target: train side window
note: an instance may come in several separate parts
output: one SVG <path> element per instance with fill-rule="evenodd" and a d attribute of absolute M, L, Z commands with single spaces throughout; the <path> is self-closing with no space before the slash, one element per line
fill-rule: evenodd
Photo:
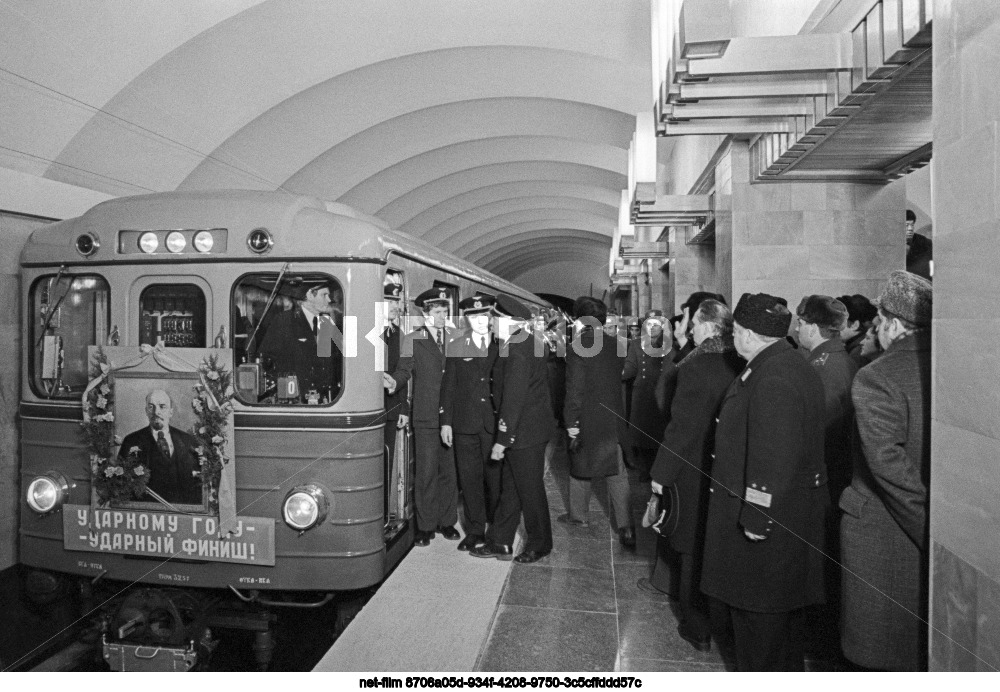
<path fill-rule="evenodd" d="M 231 307 L 231 322 L 236 362 L 235 388 L 238 399 L 247 404 L 288 406 L 328 405 L 337 399 L 342 389 L 344 365 L 338 342 L 343 331 L 344 293 L 338 280 L 326 274 L 256 273 L 241 277 L 234 286 Z"/>
<path fill-rule="evenodd" d="M 33 346 L 29 362 L 31 388 L 37 395 L 46 397 L 79 399 L 89 380 L 88 346 L 105 344 L 109 337 L 110 325 L 110 290 L 105 278 L 95 275 L 80 275 L 70 276 L 53 274 L 41 277 L 33 284 L 29 299 L 32 313 L 30 336 Z"/>
<path fill-rule="evenodd" d="M 181 347 L 202 348 L 206 347 L 206 299 L 200 287 L 188 284 L 154 284 L 144 289 L 140 296 L 140 318 L 139 343 L 153 345 L 161 341 L 168 347 Z"/>

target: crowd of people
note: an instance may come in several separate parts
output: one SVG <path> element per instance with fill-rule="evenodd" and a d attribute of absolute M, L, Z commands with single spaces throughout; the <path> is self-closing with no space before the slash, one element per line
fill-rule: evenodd
<path fill-rule="evenodd" d="M 477 294 L 461 301 L 462 329 L 447 326 L 448 293 L 435 287 L 414 300 L 424 314 L 424 326 L 401 338 L 387 327 L 386 407 L 399 409 L 401 392 L 408 392 L 407 410 L 395 417 L 400 428 L 411 420 L 415 435 L 416 546 L 426 546 L 436 533 L 477 557 L 534 562 L 551 553 L 553 542 L 543 474 L 561 440 L 567 441 L 570 462 L 567 511 L 555 519 L 579 528 L 587 525 L 592 481 L 603 477 L 609 490 L 612 524 L 623 547 L 635 547 L 629 473 L 651 486 L 651 522 L 659 533 L 656 567 L 638 587 L 670 595 L 678 604 L 680 636 L 701 652 L 716 646 L 738 671 L 803 670 L 808 613 L 819 611 L 829 625 L 839 627 L 842 653 L 859 668 L 917 671 L 926 667 L 927 541 L 928 528 L 931 283 L 916 274 L 896 270 L 873 301 L 861 295 L 804 295 L 793 314 L 786 299 L 762 293 L 743 295 L 731 311 L 722 294 L 693 293 L 675 317 L 653 309 L 634 325 L 609 313 L 603 301 L 586 296 L 575 300 L 572 317 L 555 311 L 536 313 L 510 295 Z M 523 516 L 526 534 L 522 552 L 513 556 L 514 536 Z M 465 520 L 465 537 L 456 528 L 459 487 Z M 399 293 L 387 282 L 386 302 L 399 301 Z"/>

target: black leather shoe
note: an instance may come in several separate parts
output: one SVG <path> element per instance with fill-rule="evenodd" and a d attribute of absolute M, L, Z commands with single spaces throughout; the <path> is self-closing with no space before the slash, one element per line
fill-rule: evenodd
<path fill-rule="evenodd" d="M 429 546 L 430 537 L 428 532 L 417 530 L 415 533 L 414 545 L 418 546 L 423 547 Z"/>
<path fill-rule="evenodd" d="M 439 526 L 436 531 L 441 534 L 445 538 L 449 540 L 457 540 L 461 538 L 461 534 L 452 526 Z"/>
<path fill-rule="evenodd" d="M 683 624 L 677 626 L 677 629 L 679 636 L 690 644 L 697 650 L 701 652 L 709 652 L 711 649 L 711 637 L 698 638 L 686 630 Z"/>
<path fill-rule="evenodd" d="M 487 540 L 483 545 L 475 547 L 469 550 L 470 555 L 481 558 L 495 558 L 499 560 L 508 561 L 514 559 L 511 545 L 496 544 Z"/>
<path fill-rule="evenodd" d="M 568 513 L 557 516 L 556 520 L 561 523 L 583 528 L 589 526 L 589 522 L 583 520 L 573 519 Z"/>
<path fill-rule="evenodd" d="M 545 551 L 525 550 L 515 558 L 515 562 L 523 564 L 533 563 L 549 555 L 551 551 Z"/>
<path fill-rule="evenodd" d="M 636 541 L 634 528 L 630 526 L 622 528 L 618 531 L 620 542 L 624 548 L 633 549 L 636 547 Z"/>
<path fill-rule="evenodd" d="M 457 549 L 461 551 L 467 551 L 480 546 L 484 545 L 486 541 L 484 536 L 471 534 L 468 535 L 458 544 Z"/>

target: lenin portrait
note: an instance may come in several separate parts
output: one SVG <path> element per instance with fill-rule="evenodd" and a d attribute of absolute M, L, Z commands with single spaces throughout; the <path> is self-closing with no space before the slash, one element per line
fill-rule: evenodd
<path fill-rule="evenodd" d="M 128 434 L 123 439 L 118 453 L 120 460 L 132 453 L 137 453 L 141 462 L 151 471 L 146 488 L 170 504 L 203 505 L 202 481 L 200 475 L 195 475 L 200 469 L 197 451 L 201 443 L 195 436 L 172 424 L 172 420 L 176 421 L 174 400 L 166 388 L 152 388 L 144 396 L 144 412 L 148 423 Z M 155 501 L 155 496 L 143 500 Z"/>

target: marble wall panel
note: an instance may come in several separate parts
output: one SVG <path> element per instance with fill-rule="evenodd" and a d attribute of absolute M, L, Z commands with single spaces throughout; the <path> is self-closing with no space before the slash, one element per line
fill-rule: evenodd
<path fill-rule="evenodd" d="M 738 286 L 739 281 L 777 279 L 792 280 L 799 279 L 804 280 L 810 278 L 809 269 L 809 247 L 801 245 L 776 246 L 745 246 L 734 250 L 733 259 L 733 271 L 734 291 L 740 292 Z"/>
<path fill-rule="evenodd" d="M 973 227 L 998 218 L 997 179 L 997 121 L 992 121 L 973 130 L 968 130 L 962 139 L 942 149 L 935 149 L 935 179 L 938 183 L 935 187 L 935 240 L 962 229 Z"/>
<path fill-rule="evenodd" d="M 932 539 L 941 544 L 992 578 L 1000 574 L 1000 513 L 997 508 L 997 491 L 1000 486 L 1000 441 L 948 424 L 935 420 L 932 433 L 931 503 L 930 526 Z"/>
<path fill-rule="evenodd" d="M 889 211 L 898 214 L 900 209 L 905 209 L 906 203 L 906 187 L 902 185 L 888 185 L 852 184 L 853 203 L 854 209 L 872 211 Z M 900 221 L 901 227 L 905 222 L 905 211 Z"/>
<path fill-rule="evenodd" d="M 869 245 L 835 245 L 829 246 L 815 245 L 808 248 L 809 255 L 808 268 L 811 277 L 818 279 L 854 279 L 864 277 L 886 277 L 892 269 L 901 267 L 903 250 Z M 879 251 L 873 251 L 873 247 L 879 247 Z"/>
<path fill-rule="evenodd" d="M 802 244 L 805 240 L 802 211 L 767 211 L 743 213 L 734 210 L 734 242 L 738 245 L 765 246 Z"/>
<path fill-rule="evenodd" d="M 822 211 L 827 209 L 826 183 L 815 183 L 803 182 L 801 183 L 785 183 L 790 189 L 790 208 L 794 210 L 809 211 Z"/>
<path fill-rule="evenodd" d="M 933 544 L 933 578 L 936 584 L 947 584 L 949 588 L 935 591 L 932 617 L 938 629 L 930 632 L 930 666 L 932 670 L 973 671 L 977 670 L 976 647 L 977 611 L 977 574 L 975 569 L 939 544 Z"/>
<path fill-rule="evenodd" d="M 830 245 L 848 242 L 843 239 L 864 235 L 865 221 L 865 213 L 853 210 L 825 211 L 807 211 L 803 212 L 804 236 L 804 242 L 809 245 Z"/>
<path fill-rule="evenodd" d="M 990 578 L 982 572 L 977 570 L 976 594 L 977 598 L 976 643 L 975 649 L 977 670 L 981 671 L 1000 672 L 1000 583 Z"/>
<path fill-rule="evenodd" d="M 938 354 L 961 354 L 957 356 L 942 355 L 936 362 L 934 380 L 936 395 L 935 419 L 992 438 L 1000 438 L 1000 417 L 994 414 L 1000 410 L 1000 387 L 996 386 L 1000 379 L 1000 352 L 996 349 L 1000 340 L 1000 319 L 983 316 L 973 321 L 944 318 L 935 321 L 935 346 Z M 1000 491 L 1000 484 L 995 489 Z"/>
<path fill-rule="evenodd" d="M 933 56 L 934 66 L 934 77 L 932 82 L 933 106 L 935 115 L 933 140 L 935 149 L 944 148 L 960 140 L 963 136 L 963 115 L 962 92 L 963 75 L 959 56 L 944 56 L 936 49 Z M 938 32 L 938 22 L 935 21 L 934 32 Z M 937 43 L 935 38 L 935 49 Z"/>
<path fill-rule="evenodd" d="M 935 292 L 934 301 L 936 314 L 949 319 L 963 319 L 978 320 L 985 316 L 997 315 L 997 298 L 1000 294 L 1000 244 L 996 241 L 1000 233 L 1000 224 L 991 221 L 980 225 L 952 232 L 942 238 L 935 238 L 934 249 Z"/>

